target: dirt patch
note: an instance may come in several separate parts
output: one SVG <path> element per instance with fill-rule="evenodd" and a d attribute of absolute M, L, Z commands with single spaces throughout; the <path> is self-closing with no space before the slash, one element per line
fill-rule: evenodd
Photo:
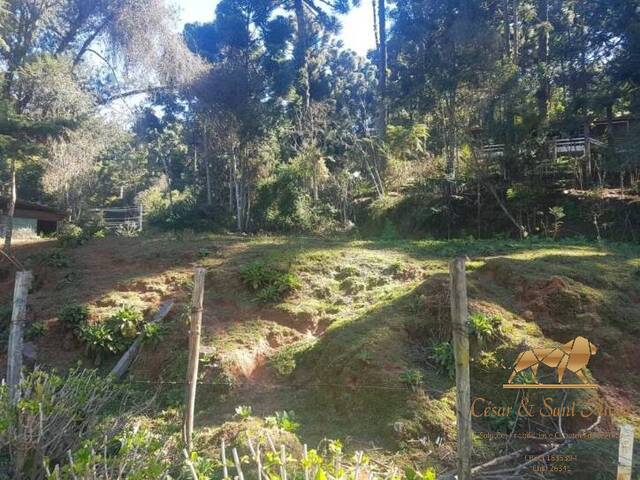
<path fill-rule="evenodd" d="M 521 281 L 516 290 L 516 303 L 525 318 L 534 319 L 547 335 L 556 336 L 572 335 L 576 330 L 585 333 L 592 332 L 600 326 L 602 322 L 598 314 L 598 306 L 596 302 L 583 293 L 566 278 L 557 276 L 553 276 L 547 279 L 530 282 Z"/>
<path fill-rule="evenodd" d="M 487 282 L 494 283 L 500 286 L 512 288 L 516 285 L 522 285 L 525 281 L 524 277 L 516 272 L 510 263 L 511 263 L 511 259 L 501 258 L 493 258 L 486 261 L 484 265 L 477 270 L 477 275 L 481 283 L 485 283 Z"/>

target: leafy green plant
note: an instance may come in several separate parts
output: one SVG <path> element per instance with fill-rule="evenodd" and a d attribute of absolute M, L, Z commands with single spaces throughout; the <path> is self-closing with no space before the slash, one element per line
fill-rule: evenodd
<path fill-rule="evenodd" d="M 262 261 L 255 261 L 241 269 L 240 273 L 243 283 L 251 290 L 257 293 L 258 300 L 265 302 L 271 302 L 279 300 L 294 291 L 299 289 L 301 285 L 298 276 L 294 273 L 283 269 Z"/>
<path fill-rule="evenodd" d="M 128 238 L 136 237 L 140 234 L 140 230 L 139 225 L 135 222 L 131 221 L 127 221 L 117 227 L 116 231 L 116 235 L 122 237 L 130 237 Z"/>
<path fill-rule="evenodd" d="M 270 426 L 279 428 L 288 432 L 295 433 L 300 427 L 300 423 L 296 421 L 295 412 L 286 410 L 281 412 L 275 412 L 274 416 L 269 416 L 265 418 L 266 423 Z"/>
<path fill-rule="evenodd" d="M 69 267 L 71 262 L 68 256 L 61 251 L 57 250 L 48 255 L 46 259 L 46 263 L 51 266 L 58 268 L 65 268 Z"/>
<path fill-rule="evenodd" d="M 121 336 L 116 334 L 104 323 L 98 324 L 89 324 L 81 326 L 79 332 L 79 337 L 85 344 L 87 355 L 91 358 L 98 364 L 100 364 L 105 353 L 117 354 L 125 350 L 126 345 Z"/>
<path fill-rule="evenodd" d="M 82 228 L 76 225 L 71 223 L 67 223 L 62 227 L 58 233 L 58 241 L 62 247 L 75 247 L 83 244 L 87 239 L 87 237 L 84 232 Z"/>
<path fill-rule="evenodd" d="M 536 379 L 534 375 L 531 371 L 532 370 L 525 370 L 520 372 L 516 375 L 516 376 L 513 381 L 514 384 L 533 384 L 537 383 Z"/>
<path fill-rule="evenodd" d="M 47 330 L 47 324 L 42 321 L 37 321 L 32 323 L 29 328 L 26 334 L 26 337 L 31 340 L 44 336 Z"/>
<path fill-rule="evenodd" d="M 139 308 L 129 305 L 123 305 L 110 317 L 109 321 L 110 327 L 115 331 L 119 331 L 124 338 L 133 338 L 139 333 L 138 330 L 143 321 L 143 315 Z"/>
<path fill-rule="evenodd" d="M 89 310 L 87 305 L 83 304 L 67 304 L 62 307 L 58 313 L 58 321 L 64 326 L 69 329 L 76 329 L 86 322 L 89 316 Z"/>
<path fill-rule="evenodd" d="M 433 361 L 440 372 L 446 374 L 449 378 L 453 378 L 455 375 L 455 359 L 453 349 L 451 342 L 438 342 L 433 345 L 430 359 Z"/>
<path fill-rule="evenodd" d="M 553 218 L 553 239 L 556 239 L 557 236 L 563 223 L 563 219 L 566 215 L 563 207 L 559 206 L 556 206 L 549 208 L 549 212 Z"/>
<path fill-rule="evenodd" d="M 422 373 L 416 369 L 406 369 L 400 376 L 400 381 L 412 391 L 416 391 L 423 383 L 424 378 Z"/>
<path fill-rule="evenodd" d="M 409 467 L 405 471 L 404 480 L 436 480 L 436 471 L 432 468 L 428 468 L 427 470 L 421 471 L 415 470 Z"/>
<path fill-rule="evenodd" d="M 501 324 L 502 326 L 502 319 L 497 316 L 488 316 L 482 313 L 475 313 L 469 317 L 470 333 L 476 338 L 478 345 L 483 346 L 489 341 L 497 338 L 502 335 Z"/>
<path fill-rule="evenodd" d="M 250 406 L 244 405 L 240 405 L 235 408 L 235 416 L 241 418 L 239 419 L 245 420 L 249 418 L 252 414 L 252 407 Z"/>
<path fill-rule="evenodd" d="M 147 323 L 142 326 L 142 339 L 145 344 L 149 344 L 155 347 L 159 345 L 166 332 L 162 325 L 155 323 Z"/>

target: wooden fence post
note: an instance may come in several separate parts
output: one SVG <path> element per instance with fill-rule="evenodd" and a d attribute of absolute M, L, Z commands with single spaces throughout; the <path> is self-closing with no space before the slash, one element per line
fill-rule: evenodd
<path fill-rule="evenodd" d="M 617 476 L 617 480 L 631 480 L 632 470 L 633 445 L 634 441 L 634 426 L 627 424 L 621 426 L 620 430 L 619 449 L 619 454 Z"/>
<path fill-rule="evenodd" d="M 23 338 L 26 315 L 28 291 L 31 283 L 32 275 L 30 271 L 18 271 L 16 274 L 13 299 L 13 303 L 8 348 L 7 373 L 7 382 L 9 390 L 9 398 L 13 404 L 17 403 L 20 397 L 20 384 L 23 354 Z"/>
<path fill-rule="evenodd" d="M 195 268 L 194 283 L 191 305 L 190 327 L 189 334 L 189 355 L 187 377 L 186 404 L 183 431 L 183 439 L 189 453 L 191 450 L 192 438 L 194 419 L 194 415 L 198 373 L 203 302 L 205 275 L 206 272 L 204 268 Z"/>
<path fill-rule="evenodd" d="M 457 423 L 457 466 L 458 480 L 471 480 L 471 463 L 472 433 L 470 413 L 470 383 L 469 360 L 468 315 L 467 293 L 465 271 L 465 259 L 460 257 L 450 261 L 450 293 L 453 339 L 453 346 L 455 358 L 456 376 L 456 401 Z"/>

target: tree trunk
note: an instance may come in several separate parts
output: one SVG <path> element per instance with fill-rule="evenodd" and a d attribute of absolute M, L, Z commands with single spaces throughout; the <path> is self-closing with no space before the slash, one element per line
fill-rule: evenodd
<path fill-rule="evenodd" d="M 589 119 L 585 117 L 583 126 L 584 142 L 585 173 L 585 182 L 588 186 L 591 182 L 592 176 L 592 158 L 591 154 L 590 131 Z"/>
<path fill-rule="evenodd" d="M 385 0 L 378 0 L 378 9 L 377 13 L 378 19 L 379 38 L 378 53 L 378 101 L 377 124 L 377 129 L 378 137 L 383 139 L 386 133 L 387 115 L 386 88 L 387 53 L 386 38 L 386 4 Z"/>
<path fill-rule="evenodd" d="M 303 101 L 303 106 L 305 111 L 309 110 L 310 102 L 310 80 L 308 60 L 308 50 L 306 28 L 306 21 L 303 0 L 294 0 L 294 5 L 297 28 L 297 50 L 296 54 L 299 79 L 299 93 Z"/>
<path fill-rule="evenodd" d="M 548 64 L 549 42 L 549 31 L 548 27 L 549 17 L 549 7 L 548 0 L 538 0 L 538 19 L 540 23 L 538 38 L 538 58 L 539 80 L 539 89 L 537 94 L 538 104 L 538 111 L 542 124 L 545 125 L 548 119 L 548 105 L 550 93 L 550 84 L 547 70 Z"/>
<path fill-rule="evenodd" d="M 203 128 L 203 150 L 204 164 L 206 179 L 206 184 L 207 206 L 212 207 L 213 202 L 210 167 L 209 152 L 209 148 L 207 132 L 207 128 L 206 123 Z"/>
<path fill-rule="evenodd" d="M 509 4 L 510 0 L 504 0 L 503 5 L 503 28 L 504 52 L 504 57 L 508 59 L 512 53 L 511 40 L 511 36 L 510 17 Z"/>
<path fill-rule="evenodd" d="M 520 33 L 519 26 L 519 16 L 518 12 L 519 0 L 513 0 L 513 16 L 514 30 L 513 37 L 514 35 L 513 42 L 513 61 L 515 65 L 518 65 L 519 57 L 519 37 Z"/>
<path fill-rule="evenodd" d="M 378 13 L 376 0 L 372 0 L 373 23 L 373 34 L 374 32 L 375 45 L 376 51 L 378 51 L 380 46 L 379 35 L 378 23 L 377 18 L 377 11 Z"/>
<path fill-rule="evenodd" d="M 447 103 L 448 127 L 449 131 L 447 135 L 450 139 L 447 157 L 447 173 L 451 180 L 455 179 L 456 175 L 458 150 L 457 129 L 457 125 L 456 110 L 457 106 L 456 101 L 456 92 L 454 89 L 449 96 Z"/>
<path fill-rule="evenodd" d="M 13 227 L 14 221 L 15 208 L 17 200 L 16 170 L 16 162 L 15 158 L 11 158 L 11 180 L 9 204 L 7 214 L 6 213 L 5 229 L 4 248 L 6 252 L 10 252 L 12 244 Z"/>
<path fill-rule="evenodd" d="M 233 178 L 236 207 L 237 227 L 239 232 L 243 230 L 243 221 L 242 200 L 240 192 L 240 186 L 238 176 L 238 170 L 237 157 L 236 153 L 233 153 Z"/>
<path fill-rule="evenodd" d="M 609 103 L 606 108 L 607 130 L 607 141 L 608 147 L 611 153 L 613 153 L 615 148 L 615 141 L 613 133 L 613 107 L 611 103 Z"/>

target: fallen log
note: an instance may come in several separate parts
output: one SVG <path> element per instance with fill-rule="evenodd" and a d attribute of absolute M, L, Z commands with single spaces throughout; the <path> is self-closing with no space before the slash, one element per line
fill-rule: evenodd
<path fill-rule="evenodd" d="M 143 339 L 143 334 L 141 333 L 112 369 L 110 375 L 116 380 L 121 380 L 124 376 L 134 361 L 141 347 Z M 162 303 L 149 323 L 152 324 L 161 322 L 168 314 L 174 305 L 173 299 Z"/>

